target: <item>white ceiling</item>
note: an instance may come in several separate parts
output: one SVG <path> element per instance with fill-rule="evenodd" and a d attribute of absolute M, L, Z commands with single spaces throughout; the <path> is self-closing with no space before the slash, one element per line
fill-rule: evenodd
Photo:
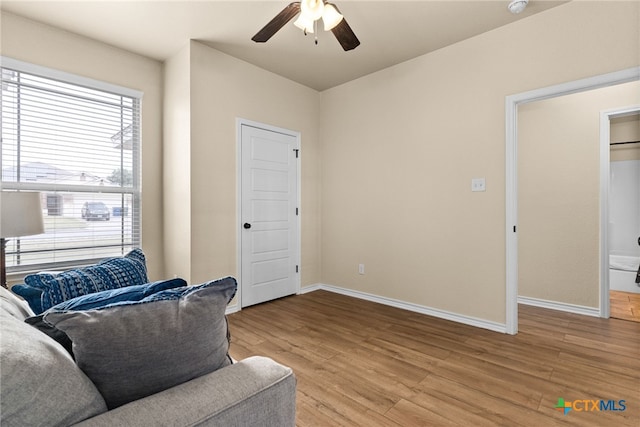
<path fill-rule="evenodd" d="M 162 61 L 173 55 L 193 39 L 233 56 L 317 90 L 326 89 L 527 17 L 559 5 L 565 1 L 531 0 L 523 13 L 514 16 L 507 10 L 508 0 L 392 1 L 334 0 L 361 42 L 355 50 L 344 52 L 331 32 L 320 32 L 316 46 L 312 35 L 305 36 L 290 22 L 266 43 L 257 44 L 249 39 L 288 4 L 288 0 L 279 1 L 145 0 L 132 1 L 108 0 L 62 1 L 1 0 L 1 9 Z"/>

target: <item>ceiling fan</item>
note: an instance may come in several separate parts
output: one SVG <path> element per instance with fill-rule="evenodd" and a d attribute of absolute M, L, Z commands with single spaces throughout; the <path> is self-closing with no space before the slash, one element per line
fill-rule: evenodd
<path fill-rule="evenodd" d="M 318 20 L 322 18 L 325 31 L 331 31 L 346 52 L 356 48 L 360 42 L 345 19 L 340 13 L 336 5 L 324 0 L 302 0 L 290 3 L 257 33 L 251 39 L 256 42 L 266 42 L 278 31 L 295 16 L 299 14 L 298 19 L 293 23 L 299 28 L 303 30 L 305 34 L 314 33 L 317 29 Z"/>

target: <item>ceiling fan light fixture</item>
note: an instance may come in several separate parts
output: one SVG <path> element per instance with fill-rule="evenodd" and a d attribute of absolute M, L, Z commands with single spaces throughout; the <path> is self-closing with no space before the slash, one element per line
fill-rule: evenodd
<path fill-rule="evenodd" d="M 301 13 L 297 19 L 298 20 L 294 21 L 294 25 L 307 33 L 314 33 L 314 20 L 309 18 L 305 15 Z"/>
<path fill-rule="evenodd" d="M 508 9 L 511 13 L 516 14 L 522 13 L 528 4 L 528 0 L 513 0 L 508 4 Z"/>
<path fill-rule="evenodd" d="M 323 15 L 324 7 L 324 0 L 302 0 L 300 5 L 301 9 L 301 15 L 305 16 L 313 21 L 320 19 Z"/>
<path fill-rule="evenodd" d="M 290 22 L 293 18 L 298 16 L 293 25 L 303 30 L 305 34 L 317 32 L 318 20 L 322 17 L 325 31 L 331 31 L 344 51 L 349 51 L 354 49 L 361 44 L 357 37 L 336 5 L 325 0 L 299 0 L 290 3 L 273 18 L 250 39 L 257 43 L 263 43 L 267 41 L 286 24 Z M 314 37 L 316 46 L 318 43 L 318 38 Z"/>
<path fill-rule="evenodd" d="M 339 13 L 334 5 L 330 3 L 325 3 L 324 9 L 322 17 L 324 25 L 324 30 L 329 31 L 336 27 L 344 18 L 342 14 Z"/>

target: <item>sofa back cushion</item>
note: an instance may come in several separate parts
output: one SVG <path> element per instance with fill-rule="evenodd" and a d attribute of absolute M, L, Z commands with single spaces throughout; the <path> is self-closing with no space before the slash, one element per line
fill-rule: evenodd
<path fill-rule="evenodd" d="M 234 278 L 228 277 L 196 286 L 188 286 L 161 291 L 147 296 L 139 294 L 128 301 L 122 300 L 101 306 L 83 301 L 90 297 L 94 299 L 100 295 L 82 297 L 56 306 L 44 313 L 44 320 L 67 334 L 73 343 L 73 351 L 77 364 L 91 379 L 100 391 L 110 409 L 166 389 L 226 366 L 231 363 L 228 353 L 228 333 L 225 311 L 227 305 L 236 292 L 237 284 Z"/>
<path fill-rule="evenodd" d="M 0 320 L 2 327 L 0 338 L 0 411 L 3 427 L 46 426 L 68 426 L 106 411 L 107 407 L 104 400 L 94 385 L 77 366 L 69 354 L 55 341 L 26 323 L 8 309 L 4 299 L 0 311 Z"/>
<path fill-rule="evenodd" d="M 25 277 L 25 285 L 15 289 L 29 301 L 34 313 L 39 314 L 55 305 L 76 297 L 106 290 L 147 283 L 148 281 L 145 257 L 141 249 L 134 249 L 123 257 L 106 259 L 92 266 L 69 270 L 55 275 L 47 273 L 32 274 Z M 41 290 L 40 299 L 36 296 L 37 290 Z"/>
<path fill-rule="evenodd" d="M 13 316 L 20 320 L 24 320 L 29 317 L 34 315 L 34 313 L 26 302 L 22 300 L 5 288 L 0 287 L 0 309 Z"/>

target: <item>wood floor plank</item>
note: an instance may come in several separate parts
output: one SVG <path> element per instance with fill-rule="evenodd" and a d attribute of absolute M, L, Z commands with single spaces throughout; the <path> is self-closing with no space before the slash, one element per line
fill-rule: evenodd
<path fill-rule="evenodd" d="M 636 293 L 619 291 L 610 291 L 610 313 L 611 317 L 633 322 L 640 323 L 640 293 Z"/>
<path fill-rule="evenodd" d="M 635 380 L 640 384 L 640 368 L 638 365 L 638 358 L 629 360 L 632 363 L 626 364 L 622 364 L 615 361 L 612 361 L 610 357 L 600 358 L 578 353 L 572 353 L 560 352 L 558 356 L 558 364 L 576 362 L 585 366 L 585 369 L 593 369 L 600 370 L 603 372 L 610 372 L 614 374 L 619 374 Z"/>
<path fill-rule="evenodd" d="M 551 364 L 557 360 L 559 353 L 558 351 L 551 351 L 541 355 L 539 351 L 534 354 L 521 346 L 506 342 L 497 343 L 491 342 L 485 338 L 481 338 L 476 345 L 482 347 L 485 351 L 474 356 L 480 359 L 489 362 L 511 369 L 516 369 L 526 374 L 539 377 L 547 380 L 551 375 L 553 368 Z"/>
<path fill-rule="evenodd" d="M 342 380 L 347 381 L 349 387 L 356 383 L 361 390 L 373 391 L 391 404 L 387 406 L 378 405 L 374 407 L 364 404 L 377 412 L 384 413 L 401 398 L 405 398 L 409 399 L 416 394 L 415 388 L 421 379 L 426 378 L 426 372 L 411 380 L 398 377 L 392 373 L 385 372 L 381 367 L 374 364 L 363 365 L 361 359 L 354 359 L 347 356 L 333 358 L 331 362 L 332 367 L 337 370 L 333 373 Z M 375 399 L 367 398 L 372 401 Z"/>
<path fill-rule="evenodd" d="M 537 408 L 542 393 L 537 388 L 528 386 L 526 381 L 531 379 L 517 376 L 523 381 L 510 381 L 515 374 L 511 373 L 506 380 L 501 376 L 497 376 L 493 373 L 484 372 L 482 368 L 465 365 L 454 360 L 450 361 L 448 360 L 439 363 L 437 370 L 437 375 L 462 384 L 477 391 L 478 393 L 487 394 L 494 397 L 501 397 L 518 406 L 529 408 Z M 505 391 L 509 392 L 505 397 Z M 502 373 L 507 375 L 506 371 Z"/>
<path fill-rule="evenodd" d="M 338 425 L 335 420 L 335 416 L 333 410 L 326 410 L 326 407 L 322 403 L 303 393 L 298 393 L 296 404 L 296 413 L 297 423 L 301 425 L 317 427 L 333 425 Z"/>
<path fill-rule="evenodd" d="M 382 414 L 393 406 L 399 399 L 395 394 L 386 392 L 376 385 L 368 382 L 352 382 L 353 376 L 350 378 L 337 375 L 330 373 L 325 373 L 321 377 L 305 375 L 301 377 L 300 382 L 301 386 L 306 390 L 308 389 L 315 390 L 319 389 L 324 391 L 320 395 L 327 393 L 332 394 L 328 400 L 323 397 L 322 402 L 330 402 L 339 412 L 348 414 L 355 410 L 359 413 L 370 411 Z"/>
<path fill-rule="evenodd" d="M 395 422 L 401 425 L 406 426 L 451 426 L 449 427 L 461 426 L 458 422 L 452 421 L 446 418 L 446 417 L 421 406 L 413 402 L 405 400 L 402 400 L 387 412 L 386 416 Z"/>
<path fill-rule="evenodd" d="M 629 346 L 627 343 L 620 344 L 618 340 L 618 344 L 613 343 L 608 340 L 600 339 L 586 338 L 569 334 L 567 334 L 564 339 L 565 342 L 584 348 L 596 349 L 602 351 L 606 351 L 618 355 L 633 357 L 638 357 L 640 346 L 636 345 Z"/>
<path fill-rule="evenodd" d="M 406 355 L 408 349 L 411 354 L 420 354 L 431 359 L 445 359 L 451 354 L 450 350 L 433 345 L 428 338 L 397 334 L 392 332 L 389 332 L 384 334 L 370 338 L 369 341 L 377 339 L 386 341 L 385 346 L 395 348 L 397 352 L 402 352 Z"/>
<path fill-rule="evenodd" d="M 362 342 L 361 346 L 368 349 L 372 352 L 381 353 L 390 360 L 392 360 L 396 363 L 403 363 L 421 367 L 428 370 L 430 366 L 436 364 L 438 360 L 443 360 L 450 355 L 450 351 L 445 351 L 437 352 L 439 357 L 424 353 L 419 350 L 414 349 L 414 343 L 410 340 L 403 339 L 395 340 L 393 336 L 389 336 L 382 337 L 372 337 Z"/>
<path fill-rule="evenodd" d="M 335 387 L 326 385 L 326 383 L 306 380 L 300 381 L 298 394 L 303 393 L 315 400 L 317 409 L 318 407 L 324 414 L 329 415 L 332 419 L 332 423 L 327 425 L 361 426 L 368 425 L 384 425 L 384 418 L 378 417 L 365 406 L 362 405 L 352 398 L 353 396 L 347 396 Z M 305 425 L 300 423 L 300 419 L 297 419 L 297 425 Z"/>
<path fill-rule="evenodd" d="M 603 319 L 526 306 L 519 306 L 519 334 L 511 336 L 324 291 L 317 291 L 254 306 L 228 316 L 232 336 L 230 354 L 238 360 L 255 354 L 267 356 L 292 368 L 297 376 L 297 426 L 493 426 L 640 426 L 640 338 L 640 324 L 616 319 Z M 559 397 L 569 401 L 583 399 L 625 399 L 628 409 L 623 412 L 608 411 L 595 413 L 571 411 L 566 415 L 554 408 Z"/>
<path fill-rule="evenodd" d="M 553 413 L 549 413 L 535 409 L 518 406 L 514 406 L 508 399 L 509 390 L 504 390 L 503 396 L 492 396 L 488 394 L 480 393 L 476 390 L 465 385 L 434 374 L 421 383 L 421 388 L 425 394 L 441 401 L 446 401 L 457 406 L 462 410 L 476 414 L 485 420 L 482 424 L 506 426 L 547 426 L 556 424 L 553 420 Z M 468 425 L 480 425 L 478 421 Z"/>

